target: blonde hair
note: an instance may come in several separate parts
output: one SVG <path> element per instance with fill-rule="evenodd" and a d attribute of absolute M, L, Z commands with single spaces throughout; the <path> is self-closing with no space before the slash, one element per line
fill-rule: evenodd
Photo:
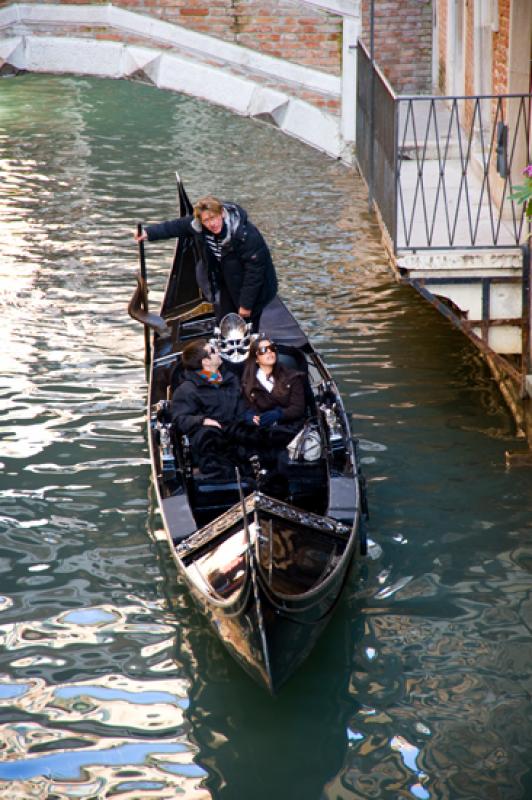
<path fill-rule="evenodd" d="M 211 195 L 207 195 L 196 202 L 194 206 L 194 218 L 201 220 L 201 214 L 206 211 L 208 211 L 214 214 L 222 214 L 223 210 L 223 204 L 219 199 Z"/>

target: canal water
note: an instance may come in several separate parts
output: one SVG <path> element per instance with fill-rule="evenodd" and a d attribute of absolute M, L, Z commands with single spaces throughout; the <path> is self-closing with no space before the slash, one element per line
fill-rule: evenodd
<path fill-rule="evenodd" d="M 360 180 L 341 165 L 268 127 L 198 102 L 141 85 L 79 78 L 23 75 L 0 82 L 1 393 L 0 592 L 0 798 L 71 798 L 271 800 L 525 800 L 532 797 L 532 471 L 504 468 L 504 451 L 520 448 L 509 413 L 475 350 L 425 303 L 392 280 Z M 342 390 L 361 448 L 371 507 L 369 556 L 355 567 L 335 617 L 308 661 L 274 700 L 253 684 L 227 656 L 192 603 L 165 548 L 151 486 L 144 422 L 143 332 L 125 314 L 138 261 L 132 235 L 135 221 L 157 221 L 175 214 L 175 169 L 179 170 L 192 197 L 210 191 L 243 204 L 265 233 L 275 256 L 283 295 L 325 357 Z M 147 246 L 152 305 L 160 298 L 173 247 L 169 242 Z"/>

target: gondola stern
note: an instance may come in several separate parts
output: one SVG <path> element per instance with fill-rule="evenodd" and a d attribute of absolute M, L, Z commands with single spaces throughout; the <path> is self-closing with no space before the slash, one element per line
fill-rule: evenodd
<path fill-rule="evenodd" d="M 177 187 L 178 199 L 179 208 L 180 216 L 185 216 L 193 213 L 193 206 L 184 187 L 183 183 L 180 176 L 176 170 L 175 174 Z"/>

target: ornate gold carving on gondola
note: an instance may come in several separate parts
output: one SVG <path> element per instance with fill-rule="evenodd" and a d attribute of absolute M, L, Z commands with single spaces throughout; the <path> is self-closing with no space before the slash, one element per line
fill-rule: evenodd
<path fill-rule="evenodd" d="M 204 300 L 202 300 L 194 307 L 182 313 L 175 315 L 164 316 L 167 323 L 176 321 L 183 322 L 193 319 L 200 315 L 213 313 L 214 308 L 212 304 Z"/>

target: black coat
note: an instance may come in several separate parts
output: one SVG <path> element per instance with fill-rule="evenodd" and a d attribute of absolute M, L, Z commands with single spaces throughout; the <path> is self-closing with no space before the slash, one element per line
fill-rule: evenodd
<path fill-rule="evenodd" d="M 240 384 L 236 376 L 232 372 L 222 370 L 223 381 L 219 384 L 209 383 L 196 372 L 187 370 L 183 380 L 174 392 L 171 404 L 172 420 L 177 426 L 180 432 L 189 436 L 195 434 L 202 426 L 205 418 L 214 419 L 224 426 L 241 418 L 245 408 L 240 391 Z"/>
<path fill-rule="evenodd" d="M 222 303 L 222 315 L 231 311 L 238 311 L 239 307 L 250 309 L 254 319 L 277 294 L 277 277 L 269 249 L 261 233 L 250 221 L 245 210 L 234 203 L 224 203 L 224 217 L 227 233 L 222 243 L 221 262 L 218 262 L 206 244 L 205 237 L 206 229 L 192 215 L 146 227 L 148 240 L 153 241 L 177 237 L 195 238 L 199 246 L 204 263 L 208 266 L 211 285 L 221 289 Z"/>

